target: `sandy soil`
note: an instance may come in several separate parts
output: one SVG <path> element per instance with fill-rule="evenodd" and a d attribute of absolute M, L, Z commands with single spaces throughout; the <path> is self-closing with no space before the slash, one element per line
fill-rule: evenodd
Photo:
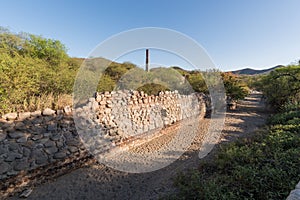
<path fill-rule="evenodd" d="M 56 179 L 34 188 L 32 194 L 26 199 L 43 199 L 47 200 L 54 199 L 113 199 L 157 199 L 162 196 L 176 191 L 172 184 L 177 173 L 190 169 L 197 168 L 200 160 L 198 156 L 199 150 L 203 139 L 203 135 L 207 132 L 210 122 L 210 118 L 204 118 L 199 123 L 192 121 L 186 121 L 169 128 L 166 135 L 164 135 L 138 147 L 130 149 L 130 152 L 144 156 L 145 159 L 160 150 L 164 150 L 164 146 L 169 143 L 176 135 L 183 133 L 187 134 L 196 130 L 196 137 L 185 153 L 178 159 L 170 165 L 156 171 L 145 173 L 131 173 L 118 171 L 101 164 L 93 164 L 89 166 L 75 170 Z M 261 94 L 252 94 L 239 104 L 236 110 L 226 112 L 225 125 L 219 142 L 211 153 L 212 155 L 221 143 L 232 141 L 240 137 L 246 137 L 265 123 L 268 113 L 265 109 L 264 105 L 260 100 Z M 18 194 L 8 199 L 19 199 Z M 209 154 L 205 159 L 211 157 Z M 129 155 L 122 155 L 124 157 Z"/>

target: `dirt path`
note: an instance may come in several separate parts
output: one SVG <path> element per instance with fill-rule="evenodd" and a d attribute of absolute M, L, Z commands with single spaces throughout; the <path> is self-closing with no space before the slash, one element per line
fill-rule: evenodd
<path fill-rule="evenodd" d="M 28 199 L 43 199 L 47 200 L 54 199 L 110 199 L 157 199 L 161 196 L 176 191 L 172 186 L 173 178 L 176 178 L 176 173 L 188 169 L 197 168 L 199 163 L 198 152 L 204 134 L 208 129 L 211 120 L 206 118 L 200 121 L 197 134 L 192 144 L 186 152 L 177 160 L 170 165 L 166 167 L 156 171 L 145 173 L 127 173 L 118 171 L 105 166 L 101 164 L 94 164 L 90 166 L 76 170 L 68 174 L 62 176 L 57 179 L 34 188 Z M 247 136 L 264 124 L 268 114 L 265 110 L 263 103 L 260 100 L 261 94 L 252 94 L 240 103 L 237 109 L 226 113 L 225 124 L 220 143 L 234 140 L 239 137 Z M 178 134 L 177 131 L 172 131 L 172 129 L 176 130 L 176 125 L 169 130 L 168 136 L 159 137 L 152 141 L 137 148 L 131 149 L 131 151 L 140 153 L 144 151 L 150 152 L 154 151 L 170 141 L 172 134 Z M 191 121 L 181 122 L 189 124 L 193 126 Z M 15 196 L 8 199 L 19 199 Z"/>

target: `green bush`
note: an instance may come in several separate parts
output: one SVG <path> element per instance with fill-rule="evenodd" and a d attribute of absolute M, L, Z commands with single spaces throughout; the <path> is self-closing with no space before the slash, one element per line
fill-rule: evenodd
<path fill-rule="evenodd" d="M 158 92 L 164 91 L 168 91 L 170 90 L 166 87 L 162 85 L 153 83 L 149 83 L 151 84 L 146 84 L 138 88 L 137 87 L 137 91 L 144 91 L 146 94 L 151 95 L 157 95 L 160 93 Z"/>
<path fill-rule="evenodd" d="M 46 95 L 52 96 L 56 99 L 64 94 L 70 94 L 72 93 L 75 76 L 79 67 L 79 62 L 75 59 L 68 57 L 64 45 L 58 41 L 28 34 L 15 34 L 3 29 L 0 29 L 0 110 L 0 114 L 2 114 L 13 111 L 25 111 L 29 108 L 34 106 L 27 106 L 29 102 L 33 102 L 32 100 Z"/>
<path fill-rule="evenodd" d="M 300 119 L 299 121 L 300 110 L 293 112 L 286 112 L 277 114 L 272 117 L 269 128 L 260 131 L 253 137 L 222 146 L 220 150 L 211 161 L 202 161 L 198 170 L 193 170 L 188 173 L 179 175 L 174 184 L 180 189 L 178 194 L 167 197 L 169 199 L 285 199 L 300 179 L 300 161 L 299 157 L 300 153 Z"/>
<path fill-rule="evenodd" d="M 223 79 L 224 87 L 225 87 L 226 95 L 232 99 L 233 100 L 238 100 L 243 99 L 248 95 L 250 90 L 249 89 L 242 81 L 238 76 L 233 74 L 229 72 L 226 72 L 221 74 Z"/>
<path fill-rule="evenodd" d="M 295 103 L 300 101 L 300 66 L 289 66 L 285 67 L 278 68 L 267 75 L 262 77 L 258 84 L 260 89 L 264 94 L 267 100 L 267 103 L 277 110 L 279 110 L 289 103 L 295 104 Z"/>

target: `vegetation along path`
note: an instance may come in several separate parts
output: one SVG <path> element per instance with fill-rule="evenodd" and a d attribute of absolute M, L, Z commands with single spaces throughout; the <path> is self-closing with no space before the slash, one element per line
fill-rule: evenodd
<path fill-rule="evenodd" d="M 157 199 L 166 195 L 176 192 L 173 183 L 176 173 L 197 168 L 200 160 L 198 157 L 199 148 L 201 145 L 203 134 L 208 130 L 210 119 L 206 118 L 200 121 L 197 134 L 192 144 L 189 148 L 179 159 L 168 166 L 157 171 L 146 173 L 139 173 L 135 174 L 122 172 L 112 169 L 101 164 L 94 164 L 75 170 L 56 179 L 34 188 L 28 199 Z M 261 99 L 261 94 L 257 93 L 253 93 L 238 104 L 237 109 L 226 112 L 225 124 L 219 144 L 215 146 L 216 150 L 221 143 L 232 141 L 239 137 L 247 137 L 254 131 L 264 124 L 268 114 Z M 167 128 L 168 133 L 136 148 L 131 150 L 139 152 L 147 151 L 148 152 L 154 151 L 162 146 L 170 140 L 170 137 L 177 132 L 176 126 L 180 124 Z M 209 159 L 215 150 L 214 150 L 204 159 Z M 18 199 L 18 195 L 8 198 L 11 199 Z M 191 122 L 184 121 L 180 123 L 191 123 Z"/>

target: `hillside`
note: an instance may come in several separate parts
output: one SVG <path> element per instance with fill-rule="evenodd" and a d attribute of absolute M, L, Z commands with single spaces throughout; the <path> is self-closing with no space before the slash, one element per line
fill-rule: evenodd
<path fill-rule="evenodd" d="M 257 70 L 249 68 L 247 68 L 239 70 L 231 71 L 233 74 L 244 75 L 255 75 L 268 73 L 276 69 L 276 68 L 283 67 L 282 65 L 277 65 L 277 66 L 270 68 L 261 70 Z"/>

